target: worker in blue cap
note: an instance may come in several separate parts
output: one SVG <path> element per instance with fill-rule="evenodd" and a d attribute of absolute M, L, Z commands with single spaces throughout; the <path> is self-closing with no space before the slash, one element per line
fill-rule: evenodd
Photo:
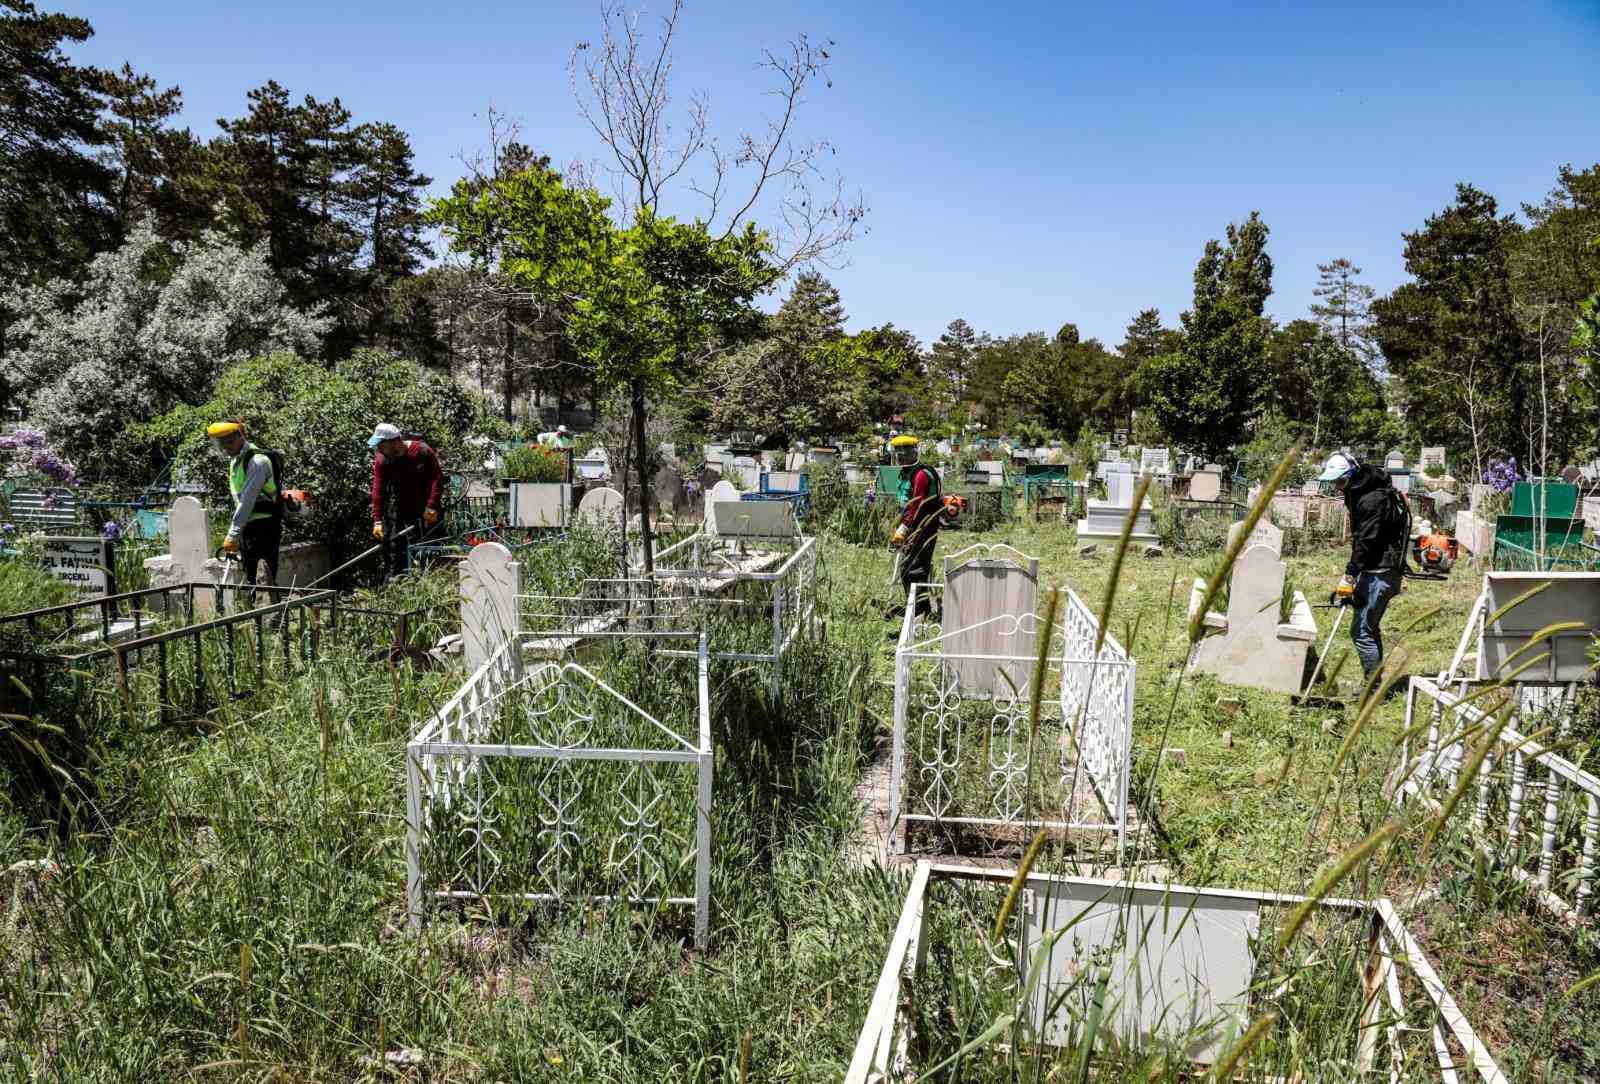
<path fill-rule="evenodd" d="M 1389 602 L 1401 589 L 1410 514 L 1400 493 L 1394 488 L 1386 471 L 1359 462 L 1353 455 L 1339 451 L 1328 458 L 1318 480 L 1330 484 L 1343 496 L 1349 515 L 1351 553 L 1344 572 L 1334 591 L 1334 602 L 1353 607 L 1351 637 L 1364 674 L 1370 677 L 1383 661 L 1383 649 L 1380 625 Z"/>

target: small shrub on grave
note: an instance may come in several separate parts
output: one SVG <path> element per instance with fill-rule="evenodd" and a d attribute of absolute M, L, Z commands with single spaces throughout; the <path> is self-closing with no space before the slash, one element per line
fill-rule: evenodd
<path fill-rule="evenodd" d="M 532 483 L 560 483 L 566 481 L 566 455 L 558 450 L 536 445 L 522 445 L 509 450 L 505 456 L 505 476 L 509 481 Z"/>

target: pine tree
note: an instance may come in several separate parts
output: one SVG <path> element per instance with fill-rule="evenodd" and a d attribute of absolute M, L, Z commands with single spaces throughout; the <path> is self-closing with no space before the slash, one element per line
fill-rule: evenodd
<path fill-rule="evenodd" d="M 1374 288 L 1358 281 L 1362 270 L 1344 258 L 1339 258 L 1329 263 L 1318 265 L 1319 279 L 1313 295 L 1324 300 L 1310 305 L 1312 314 L 1343 350 L 1357 357 L 1370 367 L 1379 355 L 1372 337 L 1372 319 L 1370 304 L 1376 293 Z"/>
<path fill-rule="evenodd" d="M 83 43 L 94 33 L 87 20 L 54 14 L 40 14 L 29 0 L 0 0 L 0 269 L 12 280 L 35 281 L 74 271 L 111 239 L 107 201 L 111 191 L 111 174 L 91 153 L 106 139 L 96 126 L 95 72 L 72 65 L 62 50 L 63 43 Z"/>
<path fill-rule="evenodd" d="M 973 368 L 975 353 L 979 343 L 978 336 L 964 319 L 957 318 L 950 323 L 945 331 L 931 348 L 929 369 L 936 388 L 943 392 L 946 401 L 944 414 L 948 416 L 950 409 L 957 408 L 966 400 Z"/>
<path fill-rule="evenodd" d="M 812 270 L 798 274 L 790 294 L 773 318 L 773 329 L 777 335 L 797 347 L 814 346 L 843 337 L 846 318 L 838 290 L 824 277 Z"/>
<path fill-rule="evenodd" d="M 421 195 L 432 179 L 414 170 L 412 149 L 405 132 L 390 123 L 368 123 L 356 129 L 353 170 L 348 185 L 349 204 L 360 220 L 367 257 L 363 287 L 367 317 L 367 343 L 374 346 L 380 335 L 385 334 L 392 306 L 387 295 L 396 282 L 416 273 L 430 252 L 422 237 Z"/>
<path fill-rule="evenodd" d="M 119 72 L 101 72 L 96 83 L 107 112 L 99 124 L 107 143 L 99 158 L 114 175 L 111 204 L 118 238 L 124 238 L 139 220 L 151 219 L 160 235 L 170 240 L 193 239 L 210 224 L 212 214 L 208 193 L 206 151 L 188 130 L 169 127 L 167 123 L 182 110 L 182 91 L 176 86 L 161 90 L 153 76 L 138 73 L 125 63 Z"/>

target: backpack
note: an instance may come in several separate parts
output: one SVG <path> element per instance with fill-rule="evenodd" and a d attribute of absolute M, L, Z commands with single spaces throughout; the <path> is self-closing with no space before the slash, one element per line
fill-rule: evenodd
<path fill-rule="evenodd" d="M 1411 554 L 1410 538 L 1412 531 L 1412 519 L 1408 503 L 1402 493 L 1391 484 L 1388 488 L 1389 500 L 1385 510 L 1383 529 L 1383 545 L 1384 562 L 1387 567 L 1400 570 L 1404 573 L 1410 572 L 1409 561 Z"/>
<path fill-rule="evenodd" d="M 287 488 L 284 475 L 285 456 L 281 450 L 256 446 L 255 451 L 268 457 L 273 473 L 273 478 L 277 491 L 271 512 L 277 518 L 282 519 L 284 515 Z"/>

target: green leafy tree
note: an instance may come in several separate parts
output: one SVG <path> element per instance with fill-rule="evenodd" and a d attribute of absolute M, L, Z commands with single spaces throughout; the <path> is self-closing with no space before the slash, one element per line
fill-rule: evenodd
<path fill-rule="evenodd" d="M 1345 348 L 1331 330 L 1318 322 L 1301 318 L 1273 331 L 1270 348 L 1273 383 L 1272 407 L 1282 420 L 1307 438 L 1314 449 L 1323 447 L 1325 439 L 1333 443 L 1383 443 L 1378 435 L 1386 431 L 1387 414 L 1381 385 L 1358 354 Z"/>
<path fill-rule="evenodd" d="M 708 420 L 723 429 L 746 428 L 772 435 L 786 443 L 796 438 L 839 435 L 855 431 L 868 420 L 869 390 L 875 380 L 881 383 L 903 363 L 902 342 L 893 336 L 867 331 L 852 336 L 844 333 L 845 316 L 837 290 L 821 275 L 808 271 L 798 276 L 789 296 L 767 324 L 765 337 L 731 352 L 713 364 L 706 398 L 713 403 Z"/>
<path fill-rule="evenodd" d="M 1271 289 L 1272 262 L 1266 252 L 1268 228 L 1255 211 L 1243 224 L 1229 224 L 1226 245 L 1210 240 L 1194 274 L 1194 306 L 1182 314 L 1183 334 L 1179 347 L 1143 362 L 1136 375 L 1137 390 L 1162 429 L 1183 446 L 1212 457 L 1220 456 L 1244 437 L 1261 412 L 1271 380 L 1267 356 L 1268 324 L 1262 313 Z"/>
<path fill-rule="evenodd" d="M 1077 327 L 1071 323 L 1061 326 L 1053 340 L 1037 333 L 1015 339 L 1017 361 L 1004 381 L 1005 398 L 1012 411 L 1006 422 L 1018 419 L 1029 421 L 1069 441 L 1076 439 L 1084 420 L 1085 385 L 1083 375 L 1086 369 L 1105 361 L 1106 352 L 1097 340 L 1082 341 Z"/>
<path fill-rule="evenodd" d="M 205 438 L 205 426 L 221 417 L 242 420 L 256 443 L 284 451 L 289 483 L 312 494 L 312 514 L 298 531 L 348 552 L 368 545 L 371 454 L 365 443 L 376 421 L 387 420 L 425 435 L 446 464 L 469 462 L 462 439 L 473 431 L 476 404 L 454 383 L 424 373 L 414 363 L 362 348 L 331 369 L 321 362 L 286 354 L 252 358 L 226 368 L 205 400 L 181 405 L 131 429 L 126 442 L 157 462 L 173 456 L 186 476 L 204 481 L 212 494 L 226 494 L 226 464 Z"/>
<path fill-rule="evenodd" d="M 763 321 L 750 302 L 795 269 L 820 264 L 852 236 L 866 209 L 842 197 L 842 185 L 822 172 L 834 149 L 826 141 L 799 142 L 791 129 L 806 91 L 825 76 L 831 48 L 798 36 L 783 50 L 767 51 L 761 66 L 774 80 L 775 113 L 763 130 L 739 135 L 737 155 L 722 154 L 708 131 L 708 103 L 697 97 L 676 124 L 670 82 L 682 3 L 676 1 L 660 22 L 655 42 L 633 14 L 607 6 L 599 38 L 576 46 L 570 64 L 580 112 L 610 153 L 609 172 L 620 197 L 614 222 L 607 217 L 609 202 L 577 185 L 567 188 L 547 170 L 529 169 L 477 200 L 459 188 L 435 210 L 452 246 L 473 246 L 491 222 L 503 227 L 508 252 L 499 262 L 503 273 L 565 310 L 568 338 L 576 355 L 592 363 L 599 391 L 620 390 L 629 405 L 633 453 L 641 495 L 641 537 L 645 572 L 654 570 L 650 499 L 653 469 L 646 439 L 648 399 L 691 388 L 713 356 L 751 337 Z M 677 200 L 694 200 L 697 212 L 680 220 L 663 210 Z M 753 225 L 765 206 L 781 228 L 769 235 Z M 819 196 L 812 186 L 820 179 L 832 193 Z"/>
<path fill-rule="evenodd" d="M 869 330 L 875 347 L 863 357 L 866 363 L 866 422 L 885 423 L 896 414 L 904 414 L 913 404 L 927 397 L 927 381 L 921 346 L 915 335 L 891 322 Z"/>
<path fill-rule="evenodd" d="M 1579 172 L 1569 165 L 1560 168 L 1557 184 L 1541 204 L 1523 204 L 1523 213 L 1529 224 L 1512 246 L 1508 261 L 1515 314 L 1530 345 L 1526 359 L 1528 380 L 1537 390 L 1537 398 L 1529 403 L 1530 415 L 1521 425 L 1528 440 L 1526 461 L 1551 474 L 1580 451 L 1593 444 L 1593 416 L 1581 386 L 1585 377 L 1584 357 L 1574 343 L 1580 306 L 1600 282 L 1600 247 L 1593 242 L 1600 237 L 1600 165 Z"/>
<path fill-rule="evenodd" d="M 640 478 L 650 480 L 645 434 L 648 401 L 691 387 L 711 349 L 719 343 L 750 338 L 763 321 L 751 301 L 774 282 L 769 240 L 752 225 L 717 238 L 701 222 L 682 224 L 641 209 L 627 229 L 616 226 L 606 213 L 611 202 L 593 190 L 570 188 L 550 169 L 534 167 L 477 193 L 467 182 L 457 182 L 451 196 L 435 203 L 428 217 L 442 229 L 453 251 L 467 253 L 487 251 L 489 236 L 497 237 L 501 273 L 543 299 L 567 308 L 567 333 L 577 354 L 593 365 L 599 386 L 623 394 L 629 405 Z M 653 565 L 647 521 L 644 530 L 647 572 Z"/>
<path fill-rule="evenodd" d="M 1391 372 L 1400 381 L 1408 423 L 1425 443 L 1439 443 L 1472 460 L 1474 476 L 1482 473 L 1489 456 L 1526 447 L 1516 430 L 1537 396 L 1525 363 L 1530 349 L 1515 312 L 1508 260 L 1522 229 L 1512 216 L 1500 216 L 1495 199 L 1470 185 L 1459 184 L 1453 204 L 1427 219 L 1421 231 L 1405 234 L 1405 262 L 1413 280 L 1373 303 L 1374 332 Z"/>

